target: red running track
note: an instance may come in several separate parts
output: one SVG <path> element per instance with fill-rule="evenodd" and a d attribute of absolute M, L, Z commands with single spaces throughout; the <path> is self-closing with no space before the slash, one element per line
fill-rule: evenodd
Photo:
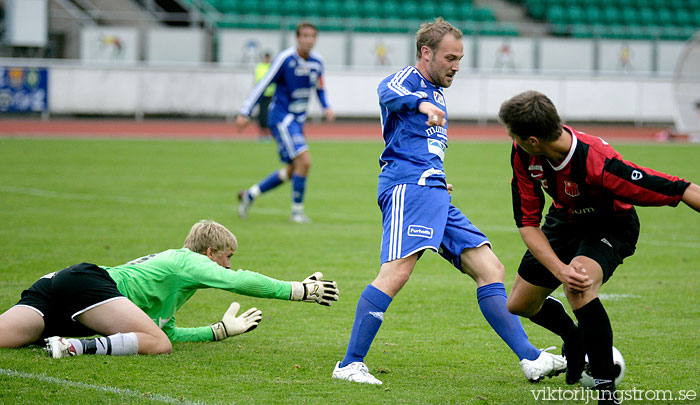
<path fill-rule="evenodd" d="M 244 130 L 239 132 L 233 123 L 220 120 L 147 119 L 141 121 L 125 119 L 58 119 L 49 120 L 31 119 L 0 119 L 0 137 L 90 137 L 193 139 L 203 138 L 218 139 L 256 139 L 258 135 L 258 125 L 254 121 Z M 322 123 L 306 123 L 305 130 L 307 137 L 313 139 L 369 140 L 374 139 L 381 140 L 379 121 L 374 122 L 368 121 L 341 121 L 330 124 Z M 655 142 L 658 134 L 668 128 L 659 126 L 588 125 L 572 125 L 577 129 L 608 140 L 625 140 L 639 142 Z M 504 128 L 497 124 L 482 124 L 450 123 L 448 136 L 453 140 L 483 140 L 508 139 Z"/>

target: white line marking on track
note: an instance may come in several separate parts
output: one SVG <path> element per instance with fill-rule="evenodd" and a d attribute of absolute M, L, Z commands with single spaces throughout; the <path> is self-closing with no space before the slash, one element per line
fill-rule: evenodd
<path fill-rule="evenodd" d="M 196 404 L 199 402 L 191 402 L 186 400 L 182 400 L 159 394 L 153 393 L 144 393 L 132 390 L 100 385 L 72 381 L 49 376 L 42 374 L 35 374 L 0 368 L 0 375 L 29 379 L 47 383 L 85 389 L 102 391 L 116 394 L 122 396 L 133 397 L 160 402 L 171 403 Z"/>

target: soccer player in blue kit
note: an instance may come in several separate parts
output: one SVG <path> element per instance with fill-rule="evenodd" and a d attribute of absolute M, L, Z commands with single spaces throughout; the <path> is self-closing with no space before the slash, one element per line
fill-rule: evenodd
<path fill-rule="evenodd" d="M 308 102 L 312 89 L 316 90 L 318 98 L 324 110 L 326 121 L 334 121 L 335 115 L 328 102 L 323 85 L 324 62 L 322 57 L 312 50 L 317 38 L 317 28 L 309 23 L 301 23 L 296 27 L 297 46 L 286 49 L 275 57 L 267 73 L 256 85 L 246 99 L 236 119 L 236 125 L 241 129 L 247 125 L 252 110 L 262 97 L 267 86 L 274 82 L 277 86 L 269 108 L 268 124 L 278 145 L 279 158 L 286 166 L 269 174 L 258 183 L 238 193 L 239 202 L 238 213 L 244 219 L 253 201 L 262 194 L 275 188 L 291 178 L 292 185 L 292 210 L 290 221 L 298 223 L 307 223 L 311 222 L 305 213 L 303 205 L 307 178 L 312 163 L 303 131 Z"/>
<path fill-rule="evenodd" d="M 487 237 L 473 225 L 461 211 L 451 204 L 451 184 L 447 183 L 443 165 L 447 143 L 447 115 L 443 89 L 451 85 L 463 55 L 462 32 L 439 17 L 434 22 L 422 24 L 416 35 L 417 63 L 385 78 L 378 87 L 385 149 L 380 158 L 381 171 L 378 184 L 378 201 L 383 217 L 380 273 L 362 293 L 357 305 L 355 318 L 345 357 L 335 365 L 332 378 L 362 383 L 383 384 L 369 372 L 363 360 L 383 321 L 384 314 L 392 300 L 408 280 L 419 258 L 426 249 L 437 251 L 459 270 L 477 282 L 477 298 L 481 310 L 490 325 L 520 359 L 520 366 L 528 380 L 534 381 L 563 372 L 567 367 L 563 357 L 536 348 L 530 343 L 519 319 L 508 312 L 506 291 L 504 287 L 504 267 L 492 251 Z"/>

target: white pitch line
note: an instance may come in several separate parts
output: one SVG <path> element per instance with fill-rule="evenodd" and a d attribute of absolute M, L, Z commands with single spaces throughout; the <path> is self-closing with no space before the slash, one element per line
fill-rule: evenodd
<path fill-rule="evenodd" d="M 114 387 L 78 382 L 47 376 L 43 374 L 35 374 L 0 368 L 0 375 L 5 375 L 11 377 L 16 377 L 34 380 L 42 382 L 84 389 L 94 390 L 112 393 L 122 396 L 133 397 L 160 402 L 171 403 L 196 404 L 199 402 L 192 402 L 185 400 L 181 400 L 160 394 L 150 393 L 143 393 L 128 389 L 123 389 Z"/>

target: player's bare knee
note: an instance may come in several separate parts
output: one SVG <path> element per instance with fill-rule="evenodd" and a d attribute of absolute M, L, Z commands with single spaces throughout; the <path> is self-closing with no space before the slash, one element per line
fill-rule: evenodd
<path fill-rule="evenodd" d="M 151 354 L 171 354 L 172 352 L 172 344 L 168 338 L 164 339 L 160 338 L 162 339 L 158 339 L 158 342 L 153 349 L 153 353 Z"/>

